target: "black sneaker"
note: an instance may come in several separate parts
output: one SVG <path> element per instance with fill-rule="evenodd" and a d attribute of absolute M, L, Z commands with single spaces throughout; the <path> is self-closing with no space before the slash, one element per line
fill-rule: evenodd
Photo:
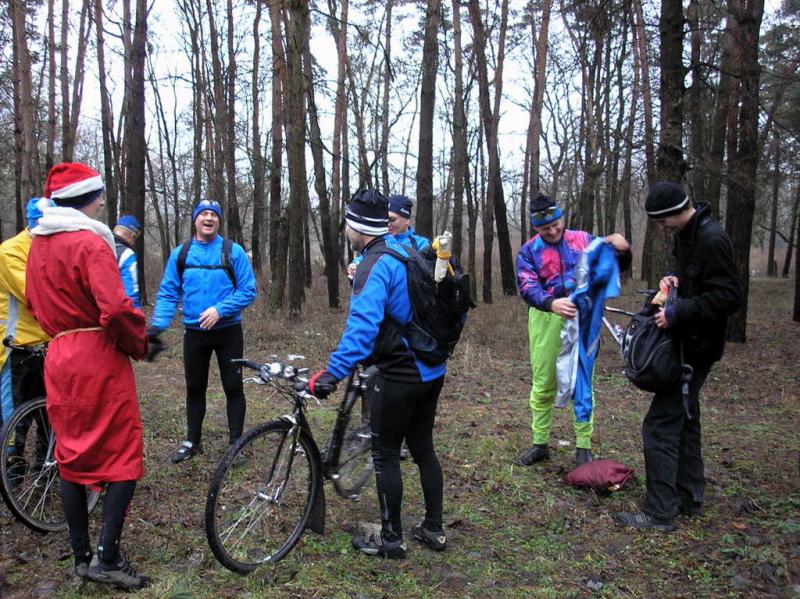
<path fill-rule="evenodd" d="M 576 453 L 575 460 L 577 465 L 580 466 L 591 462 L 595 459 L 592 454 L 590 449 L 581 448 L 577 448 Z"/>
<path fill-rule="evenodd" d="M 424 527 L 424 523 L 412 527 L 412 537 L 416 540 L 421 542 L 434 551 L 442 551 L 446 548 L 447 540 L 446 536 L 443 531 L 437 532 L 431 531 Z"/>
<path fill-rule="evenodd" d="M 93 557 L 92 552 L 86 555 L 79 558 L 77 556 L 75 559 L 74 567 L 73 571 L 76 577 L 83 579 L 87 579 L 91 561 L 92 561 Z"/>
<path fill-rule="evenodd" d="M 371 524 L 370 526 L 358 531 L 353 535 L 352 542 L 352 546 L 366 555 L 383 557 L 389 559 L 402 559 L 406 557 L 407 546 L 401 539 L 396 541 L 387 541 L 380 536 L 380 527 Z"/>
<path fill-rule="evenodd" d="M 547 445 L 540 445 L 536 444 L 522 453 L 515 462 L 516 464 L 524 466 L 529 466 L 540 461 L 549 459 L 549 450 Z"/>
<path fill-rule="evenodd" d="M 197 455 L 202 453 L 202 446 L 198 443 L 194 443 L 190 441 L 183 441 L 171 457 L 171 462 L 175 464 L 180 463 Z"/>
<path fill-rule="evenodd" d="M 644 512 L 620 512 L 613 515 L 614 520 L 629 527 L 640 529 L 650 529 L 662 532 L 671 532 L 675 531 L 677 527 L 672 519 L 667 520 L 656 518 Z"/>
<path fill-rule="evenodd" d="M 703 515 L 703 503 L 688 502 L 686 503 L 681 503 L 679 506 L 679 513 L 684 516 L 689 517 L 687 518 L 699 517 Z"/>
<path fill-rule="evenodd" d="M 117 564 L 113 565 L 107 565 L 96 556 L 94 557 L 88 570 L 88 578 L 94 582 L 102 584 L 111 584 L 118 588 L 126 590 L 135 590 L 144 588 L 149 585 L 149 579 L 137 573 L 130 563 L 126 560 L 124 556 L 120 553 Z"/>

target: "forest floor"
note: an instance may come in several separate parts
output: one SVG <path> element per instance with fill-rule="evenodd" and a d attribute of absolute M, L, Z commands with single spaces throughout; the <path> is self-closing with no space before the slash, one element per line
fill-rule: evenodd
<path fill-rule="evenodd" d="M 307 532 L 286 559 L 243 577 L 227 571 L 216 562 L 204 537 L 203 514 L 209 479 L 227 444 L 224 401 L 214 366 L 205 426 L 205 454 L 178 467 L 167 460 L 184 434 L 184 396 L 179 326 L 165 335 L 171 348 L 154 364 L 136 364 L 145 434 L 147 474 L 138 486 L 122 542 L 131 563 L 153 579 L 153 586 L 137 594 L 142 598 L 293 597 L 657 597 L 800 596 L 800 324 L 791 322 L 792 281 L 754 280 L 751 286 L 748 343 L 728 346 L 726 355 L 712 372 L 701 396 L 708 504 L 703 517 L 678 519 L 679 530 L 672 534 L 633 531 L 616 525 L 610 516 L 616 511 L 635 509 L 644 492 L 640 424 L 649 403 L 647 395 L 630 386 L 621 373 L 621 358 L 606 334 L 595 376 L 597 403 L 594 449 L 600 456 L 621 461 L 635 470 L 635 479 L 620 491 L 604 497 L 566 485 L 562 478 L 574 466 L 574 441 L 569 410 L 555 412 L 550 461 L 526 469 L 512 462 L 530 442 L 529 387 L 526 310 L 519 298 L 496 297 L 494 305 L 476 308 L 453 360 L 440 402 L 434 438 L 445 476 L 445 522 L 450 543 L 445 553 L 433 553 L 410 539 L 410 528 L 423 514 L 415 464 L 404 461 L 404 522 L 410 550 L 405 561 L 386 561 L 361 555 L 350 548 L 350 530 L 357 521 L 378 521 L 374 484 L 358 504 L 341 499 L 326 484 L 327 528 L 324 537 Z M 66 533 L 40 535 L 27 530 L 0 505 L 0 598 L 113 596 L 114 590 L 74 580 Z M 266 361 L 271 354 L 303 353 L 312 371 L 323 366 L 342 329 L 346 312 L 326 310 L 320 286 L 302 320 L 265 317 L 263 294 L 246 319 L 246 357 Z M 248 387 L 248 427 L 286 412 L 289 405 L 263 399 L 256 387 Z M 337 396 L 311 409 L 317 439 L 322 446 L 333 421 Z M 613 303 L 633 310 L 641 300 L 630 290 Z M 91 518 L 96 531 L 99 508 Z"/>

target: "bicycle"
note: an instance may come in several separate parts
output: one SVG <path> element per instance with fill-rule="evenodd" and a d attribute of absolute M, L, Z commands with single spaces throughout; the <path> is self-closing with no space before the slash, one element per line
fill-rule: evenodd
<path fill-rule="evenodd" d="M 307 527 L 319 534 L 324 534 L 325 508 L 323 480 L 331 480 L 337 493 L 344 498 L 356 501 L 373 471 L 368 409 L 365 393 L 376 369 L 359 369 L 348 379 L 329 442 L 321 454 L 306 417 L 307 400 L 314 397 L 307 393 L 307 369 L 279 363 L 261 364 L 247 360 L 234 360 L 258 373 L 253 382 L 269 386 L 293 405 L 291 413 L 257 426 L 247 432 L 229 449 L 216 470 L 208 492 L 205 511 L 206 535 L 213 554 L 222 565 L 235 572 L 245 574 L 265 563 L 279 561 L 291 551 Z M 359 398 L 362 402 L 360 417 L 350 418 Z"/>
<path fill-rule="evenodd" d="M 0 445 L 2 452 L 0 463 L 0 492 L 13 515 L 31 529 L 40 532 L 53 532 L 67 529 L 67 524 L 60 497 L 60 479 L 57 463 L 54 456 L 55 436 L 47 417 L 46 398 L 42 397 L 24 402 L 15 409 L 0 433 Z M 40 357 L 46 354 L 46 344 L 34 346 L 18 346 L 5 339 L 3 344 L 14 349 L 23 350 Z M 87 492 L 87 505 L 90 513 L 100 499 L 100 491 L 91 489 Z"/>

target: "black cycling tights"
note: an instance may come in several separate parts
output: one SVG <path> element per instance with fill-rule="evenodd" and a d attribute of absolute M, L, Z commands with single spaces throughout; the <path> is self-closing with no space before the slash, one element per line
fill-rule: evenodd
<path fill-rule="evenodd" d="M 187 439 L 194 443 L 200 443 L 202 434 L 202 426 L 206 410 L 206 394 L 211 354 L 216 354 L 222 385 L 227 401 L 227 412 L 229 431 L 229 442 L 233 443 L 242 435 L 246 408 L 241 369 L 240 365 L 231 363 L 231 359 L 243 357 L 243 334 L 241 323 L 228 327 L 206 331 L 186 328 L 184 338 L 184 362 L 187 393 L 186 399 L 187 417 Z"/>
<path fill-rule="evenodd" d="M 98 557 L 108 565 L 117 564 L 119 557 L 119 545 L 126 513 L 134 493 L 136 481 L 110 482 L 106 488 L 106 496 L 104 501 L 102 526 L 98 546 Z M 83 485 L 62 480 L 61 486 L 63 506 L 69 529 L 69 538 L 76 562 L 88 561 L 92 554 L 88 531 L 88 518 L 86 489 Z"/>
<path fill-rule="evenodd" d="M 401 514 L 403 491 L 403 485 L 399 459 L 402 442 L 405 437 L 412 456 L 419 469 L 425 504 L 425 529 L 437 532 L 442 530 L 443 479 L 442 470 L 434 449 L 432 434 L 438 398 L 444 381 L 444 377 L 425 383 L 406 383 L 385 379 L 379 375 L 371 389 L 371 412 L 372 452 L 382 520 L 382 537 L 392 541 L 402 538 Z"/>

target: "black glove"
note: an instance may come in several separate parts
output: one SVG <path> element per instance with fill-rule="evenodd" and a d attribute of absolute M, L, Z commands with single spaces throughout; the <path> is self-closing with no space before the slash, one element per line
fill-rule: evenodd
<path fill-rule="evenodd" d="M 314 375 L 309 381 L 308 386 L 308 390 L 315 396 L 320 399 L 323 399 L 335 391 L 338 381 L 335 377 L 326 370 L 321 370 Z"/>
<path fill-rule="evenodd" d="M 160 338 L 160 331 L 151 327 L 147 331 L 147 335 L 148 349 L 146 359 L 147 362 L 153 362 L 157 355 L 166 349 L 163 342 Z"/>

